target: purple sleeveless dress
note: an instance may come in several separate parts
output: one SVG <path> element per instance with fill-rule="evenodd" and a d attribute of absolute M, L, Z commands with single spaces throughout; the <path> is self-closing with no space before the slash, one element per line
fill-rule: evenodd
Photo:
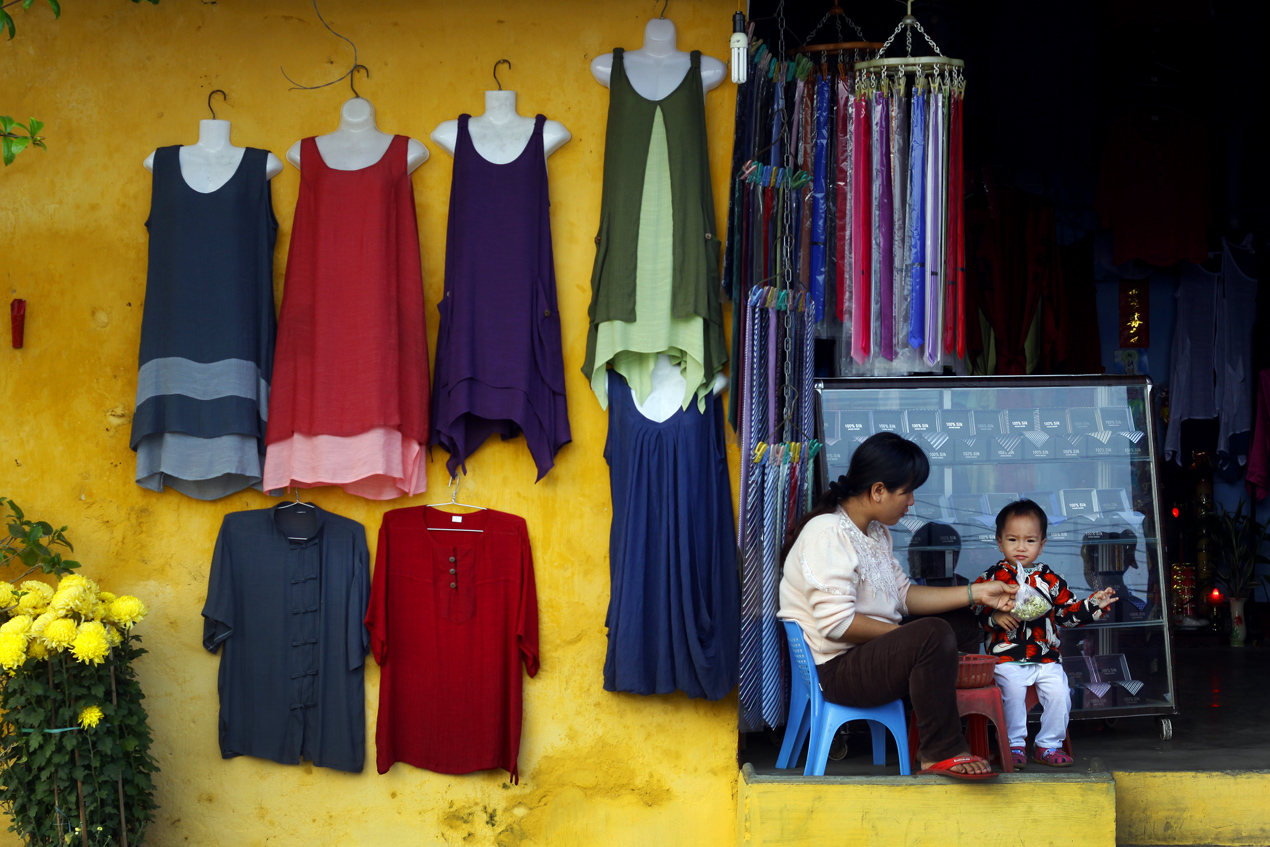
<path fill-rule="evenodd" d="M 552 466 L 556 452 L 571 439 L 566 407 L 561 340 L 549 216 L 548 186 L 543 138 L 544 116 L 538 115 L 528 144 L 510 164 L 491 164 L 476 151 L 468 131 L 469 115 L 459 116 L 448 223 L 444 296 L 439 304 L 440 322 L 433 381 L 431 442 L 451 453 L 446 465 L 452 476 L 489 436 L 497 434 L 506 440 L 523 433 L 540 480 Z"/>

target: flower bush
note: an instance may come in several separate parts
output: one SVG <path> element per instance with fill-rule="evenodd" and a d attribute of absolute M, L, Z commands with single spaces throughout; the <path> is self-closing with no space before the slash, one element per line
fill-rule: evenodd
<path fill-rule="evenodd" d="M 149 611 L 139 598 L 102 591 L 94 581 L 74 572 L 80 565 L 51 551 L 53 545 L 71 547 L 62 530 L 27 519 L 15 504 L 0 496 L 12 513 L 6 538 L 0 541 L 0 568 L 20 561 L 28 570 L 11 581 L 0 581 L 0 803 L 12 818 L 10 828 L 29 845 L 79 845 L 83 847 L 140 847 L 155 810 L 152 776 L 159 770 L 149 751 L 151 734 L 132 662 L 145 653 L 133 628 Z M 46 578 L 27 578 L 40 570 Z"/>

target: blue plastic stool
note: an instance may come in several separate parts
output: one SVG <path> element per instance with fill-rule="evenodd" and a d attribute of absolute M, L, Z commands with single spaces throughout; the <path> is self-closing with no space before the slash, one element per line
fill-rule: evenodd
<path fill-rule="evenodd" d="M 828 702 L 824 699 L 811 655 L 800 626 L 794 621 L 782 621 L 790 651 L 793 681 L 791 688 L 791 701 L 785 737 L 777 767 L 788 767 L 796 762 L 805 738 L 810 738 L 804 776 L 824 776 L 833 737 L 840 726 L 852 720 L 867 720 L 870 726 L 873 745 L 873 760 L 875 765 L 886 765 L 886 731 L 890 731 L 895 739 L 898 750 L 901 775 L 911 775 L 903 704 L 898 700 L 873 708 L 854 708 Z"/>

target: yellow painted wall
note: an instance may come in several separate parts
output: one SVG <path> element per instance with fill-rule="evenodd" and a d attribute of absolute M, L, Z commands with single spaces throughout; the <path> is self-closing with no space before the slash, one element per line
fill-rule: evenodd
<path fill-rule="evenodd" d="M 460 498 L 525 516 L 534 547 L 541 618 L 542 671 L 527 684 L 521 785 L 508 786 L 499 772 L 452 778 L 398 765 L 386 776 L 375 775 L 372 744 L 361 776 L 247 759 L 221 760 L 216 742 L 216 658 L 202 651 L 200 618 L 213 542 L 223 513 L 271 504 L 255 491 L 208 503 L 141 489 L 133 483 L 134 455 L 128 447 L 145 276 L 150 177 L 140 163 L 156 146 L 194 143 L 210 89 L 229 92 L 217 115 L 234 122 L 233 142 L 283 153 L 296 139 L 334 130 L 348 87 L 290 92 L 278 66 L 306 85 L 331 80 L 352 63 L 349 46 L 324 30 L 306 0 L 163 0 L 158 6 L 121 0 L 65 0 L 60 21 L 41 0 L 26 14 L 14 6 L 18 38 L 0 45 L 0 114 L 45 120 L 49 152 L 29 151 L 0 173 L 0 285 L 8 296 L 28 299 L 26 349 L 14 351 L 0 332 L 0 489 L 36 517 L 70 526 L 77 557 L 106 588 L 144 596 L 154 611 L 140 629 L 151 652 L 140 665 L 162 770 L 152 844 L 315 845 L 475 844 L 524 845 L 723 844 L 735 841 L 736 702 L 705 703 L 678 696 L 646 698 L 602 691 L 610 492 L 602 451 L 607 421 L 580 374 L 599 201 L 607 92 L 588 73 L 589 60 L 615 46 L 639 47 L 645 22 L 661 4 L 631 0 L 545 0 L 541 2 L 365 0 L 320 0 L 329 23 L 354 41 L 371 75 L 357 86 L 377 107 L 379 127 L 426 141 L 433 157 L 415 173 L 430 337 L 435 340 L 451 160 L 425 139 L 438 122 L 481 109 L 495 60 L 511 59 L 503 84 L 519 91 L 522 115 L 540 111 L 570 127 L 574 139 L 550 159 L 552 212 L 573 444 L 563 449 L 555 469 L 539 484 L 523 441 L 489 444 L 474 456 Z M 725 58 L 731 1 L 671 2 L 682 46 Z M 448 498 L 442 450 L 429 469 L 429 494 L 385 505 L 319 489 L 309 499 L 366 525 L 372 547 L 383 510 Z M 717 203 L 723 215 L 734 87 L 727 83 L 707 97 Z M 300 174 L 289 166 L 274 182 L 274 203 L 281 225 L 275 269 L 279 294 Z M 368 737 L 373 738 L 379 670 L 367 661 Z"/>

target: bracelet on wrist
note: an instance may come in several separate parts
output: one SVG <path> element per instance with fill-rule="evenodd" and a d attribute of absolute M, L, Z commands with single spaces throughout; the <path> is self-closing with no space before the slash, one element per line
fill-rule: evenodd
<path fill-rule="evenodd" d="M 973 607 L 975 604 L 972 587 L 973 584 L 969 583 L 968 582 L 967 586 L 969 602 L 969 606 Z"/>

